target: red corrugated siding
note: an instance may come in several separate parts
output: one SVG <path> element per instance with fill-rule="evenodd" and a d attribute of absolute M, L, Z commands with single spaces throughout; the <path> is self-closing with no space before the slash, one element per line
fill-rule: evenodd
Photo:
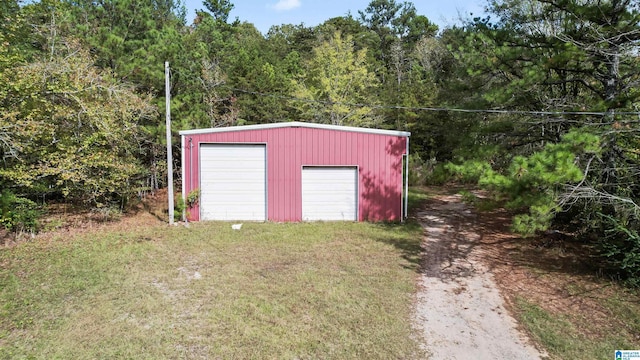
<path fill-rule="evenodd" d="M 406 150 L 406 137 L 299 127 L 212 133 L 192 135 L 185 135 L 185 180 L 187 193 L 199 187 L 199 149 L 201 143 L 265 143 L 267 150 L 267 218 L 271 221 L 300 221 L 302 217 L 301 188 L 301 167 L 318 165 L 331 166 L 357 166 L 359 170 L 359 221 L 369 221 L 400 220 L 401 214 L 403 184 L 402 171 L 402 156 Z M 190 220 L 199 220 L 199 209 L 197 206 L 189 210 Z"/>

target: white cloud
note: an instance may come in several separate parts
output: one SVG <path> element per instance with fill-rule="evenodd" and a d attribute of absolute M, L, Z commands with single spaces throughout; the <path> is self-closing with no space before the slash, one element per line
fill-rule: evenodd
<path fill-rule="evenodd" d="M 275 10 L 280 11 L 284 11 L 291 10 L 293 9 L 301 6 L 301 4 L 300 0 L 279 0 L 277 3 L 272 6 Z"/>

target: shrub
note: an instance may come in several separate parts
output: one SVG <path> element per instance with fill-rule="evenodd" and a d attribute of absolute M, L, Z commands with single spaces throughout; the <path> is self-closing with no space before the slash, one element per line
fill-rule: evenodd
<path fill-rule="evenodd" d="M 423 160 L 418 153 L 410 154 L 409 161 L 409 184 L 413 186 L 434 185 L 443 185 L 452 179 L 452 174 L 445 166 L 443 163 L 439 163 L 436 159 Z"/>
<path fill-rule="evenodd" d="M 28 231 L 35 232 L 38 228 L 38 220 L 42 213 L 38 205 L 34 202 L 26 198 L 16 196 L 15 194 L 10 191 L 5 189 L 0 194 L 0 224 L 5 228 L 10 231 L 18 232 L 23 231 Z"/>
<path fill-rule="evenodd" d="M 174 221 L 178 221 L 182 220 L 184 214 L 185 216 L 186 214 L 186 207 L 185 202 L 182 196 L 178 196 L 174 202 Z"/>
<path fill-rule="evenodd" d="M 457 181 L 462 183 L 471 184 L 476 183 L 488 172 L 492 171 L 491 166 L 487 162 L 474 160 L 470 160 L 460 164 L 449 163 L 444 166 L 446 171 L 452 174 L 454 174 L 453 178 Z"/>
<path fill-rule="evenodd" d="M 198 188 L 191 190 L 187 195 L 186 200 L 181 196 L 178 196 L 174 203 L 174 220 L 178 221 L 183 219 L 183 216 L 188 218 L 189 214 L 188 209 L 193 208 L 199 202 L 200 192 Z"/>
<path fill-rule="evenodd" d="M 409 155 L 409 174 L 408 176 L 409 184 L 413 186 L 421 186 L 425 184 L 424 179 L 426 171 L 426 166 L 425 162 L 418 153 L 414 153 Z"/>
<path fill-rule="evenodd" d="M 640 287 L 640 225 L 637 220 L 632 220 L 600 214 L 602 218 L 604 231 L 603 237 L 597 242 L 600 254 L 611 268 L 616 270 L 625 280 L 627 284 L 636 287 Z"/>
<path fill-rule="evenodd" d="M 443 185 L 450 181 L 454 179 L 453 173 L 447 169 L 447 164 L 439 163 L 432 166 L 430 170 L 425 176 L 425 185 Z"/>

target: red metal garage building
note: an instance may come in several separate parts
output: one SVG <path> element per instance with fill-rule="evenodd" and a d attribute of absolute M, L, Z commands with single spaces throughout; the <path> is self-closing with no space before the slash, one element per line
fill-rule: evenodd
<path fill-rule="evenodd" d="M 406 132 L 295 122 L 181 131 L 183 198 L 196 189 L 200 192 L 199 202 L 188 211 L 190 220 L 300 221 L 317 220 L 378 221 L 398 221 L 406 218 L 407 178 L 406 158 L 408 151 L 410 133 Z"/>

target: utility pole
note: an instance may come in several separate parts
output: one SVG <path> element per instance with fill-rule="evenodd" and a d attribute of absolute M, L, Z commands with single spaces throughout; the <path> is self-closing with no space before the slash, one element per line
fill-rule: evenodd
<path fill-rule="evenodd" d="M 168 199 L 168 206 L 169 224 L 173 226 L 174 220 L 174 201 L 173 178 L 172 148 L 171 133 L 170 97 L 170 79 L 169 62 L 165 61 L 165 87 L 166 109 L 166 132 L 167 154 L 167 172 L 168 182 L 167 180 L 168 187 L 167 191 Z"/>

